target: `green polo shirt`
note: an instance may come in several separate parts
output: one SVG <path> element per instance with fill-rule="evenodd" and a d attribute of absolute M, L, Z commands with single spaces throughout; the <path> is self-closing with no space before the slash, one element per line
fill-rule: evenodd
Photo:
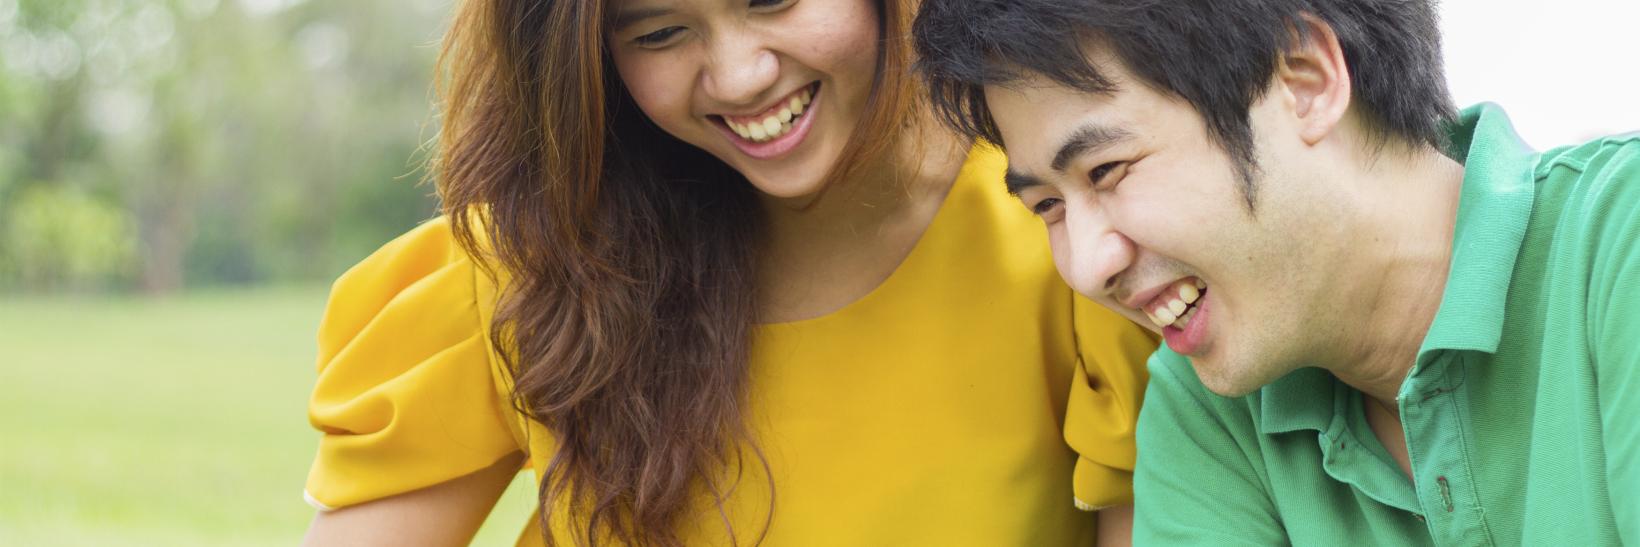
<path fill-rule="evenodd" d="M 1138 428 L 1136 545 L 1617 545 L 1640 545 L 1640 133 L 1539 153 L 1524 146 L 1499 107 L 1482 104 L 1464 111 L 1452 132 L 1453 155 L 1466 164 L 1447 287 L 1411 374 L 1400 390 L 1399 407 L 1415 479 L 1407 480 L 1365 422 L 1361 393 L 1317 368 L 1300 369 L 1243 398 L 1225 398 L 1206 391 L 1186 359 L 1164 347 L 1150 359 L 1151 382 Z"/>

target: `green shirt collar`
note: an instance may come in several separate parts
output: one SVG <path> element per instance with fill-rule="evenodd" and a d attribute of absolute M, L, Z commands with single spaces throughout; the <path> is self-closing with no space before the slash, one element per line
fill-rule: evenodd
<path fill-rule="evenodd" d="M 1260 389 L 1261 399 L 1259 429 L 1263 434 L 1276 434 L 1308 429 L 1325 433 L 1337 415 L 1333 404 L 1336 400 L 1334 388 L 1335 381 L 1329 372 L 1317 368 L 1303 368 L 1289 374 Z"/>
<path fill-rule="evenodd" d="M 1454 236 L 1449 274 L 1439 310 L 1419 351 L 1420 365 L 1429 353 L 1440 350 L 1467 350 L 1495 353 L 1502 335 L 1504 316 L 1502 309 L 1533 206 L 1535 189 L 1533 172 L 1538 154 L 1521 140 L 1504 112 L 1497 105 L 1485 103 L 1463 110 L 1458 123 L 1450 129 L 1451 155 L 1466 165 Z"/>
<path fill-rule="evenodd" d="M 1516 258 L 1526 230 L 1533 202 L 1533 170 L 1537 155 L 1519 137 L 1505 113 L 1496 104 L 1484 103 L 1462 110 L 1458 122 L 1449 128 L 1449 154 L 1466 165 L 1453 242 L 1453 252 L 1448 278 L 1439 310 L 1419 351 L 1419 366 L 1434 352 L 1447 349 L 1495 352 L 1503 331 L 1503 307 Z M 1268 435 L 1310 429 L 1326 433 L 1340 416 L 1332 375 L 1320 369 L 1302 368 L 1261 388 L 1260 431 Z"/>

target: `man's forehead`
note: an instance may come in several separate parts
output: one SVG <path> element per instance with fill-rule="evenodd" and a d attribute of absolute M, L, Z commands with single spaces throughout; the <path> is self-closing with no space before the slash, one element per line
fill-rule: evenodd
<path fill-rule="evenodd" d="M 1093 145 L 1104 145 L 1130 135 L 1113 95 L 1072 89 L 1042 77 L 1028 85 L 1006 85 L 988 86 L 986 95 L 989 111 L 1004 139 L 1011 165 L 1016 166 L 1022 174 L 1028 171 L 1058 170 L 1062 168 L 1068 154 L 1082 151 Z M 1067 148 L 1067 144 L 1079 145 Z"/>

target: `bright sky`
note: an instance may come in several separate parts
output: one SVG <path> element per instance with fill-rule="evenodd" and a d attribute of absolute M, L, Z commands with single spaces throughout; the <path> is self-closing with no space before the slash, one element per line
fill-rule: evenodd
<path fill-rule="evenodd" d="M 1445 0 L 1441 5 L 1445 60 L 1450 88 L 1460 108 L 1486 100 L 1503 106 L 1526 141 L 1538 150 L 1606 134 L 1640 131 L 1640 28 L 1640 0 L 1559 0 L 1555 2 L 1512 0 Z"/>

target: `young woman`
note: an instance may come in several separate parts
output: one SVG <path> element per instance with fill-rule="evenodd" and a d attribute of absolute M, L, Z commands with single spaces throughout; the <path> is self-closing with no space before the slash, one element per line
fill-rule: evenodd
<path fill-rule="evenodd" d="M 310 420 L 325 434 L 306 488 L 320 512 L 308 534 L 310 544 L 465 543 L 521 464 L 536 470 L 541 511 L 521 542 L 565 544 L 1071 545 L 1102 536 L 1125 541 L 1133 426 L 1154 338 L 1123 318 L 1075 296 L 1057 277 L 1039 224 L 1002 189 L 1003 157 L 947 134 L 917 103 L 905 34 L 913 2 L 886 0 L 465 0 L 443 51 L 445 116 L 436 175 L 446 214 L 387 245 L 337 281 L 320 333 L 320 376 L 310 407 Z M 1097 518 L 1076 510 L 1108 506 Z"/>

